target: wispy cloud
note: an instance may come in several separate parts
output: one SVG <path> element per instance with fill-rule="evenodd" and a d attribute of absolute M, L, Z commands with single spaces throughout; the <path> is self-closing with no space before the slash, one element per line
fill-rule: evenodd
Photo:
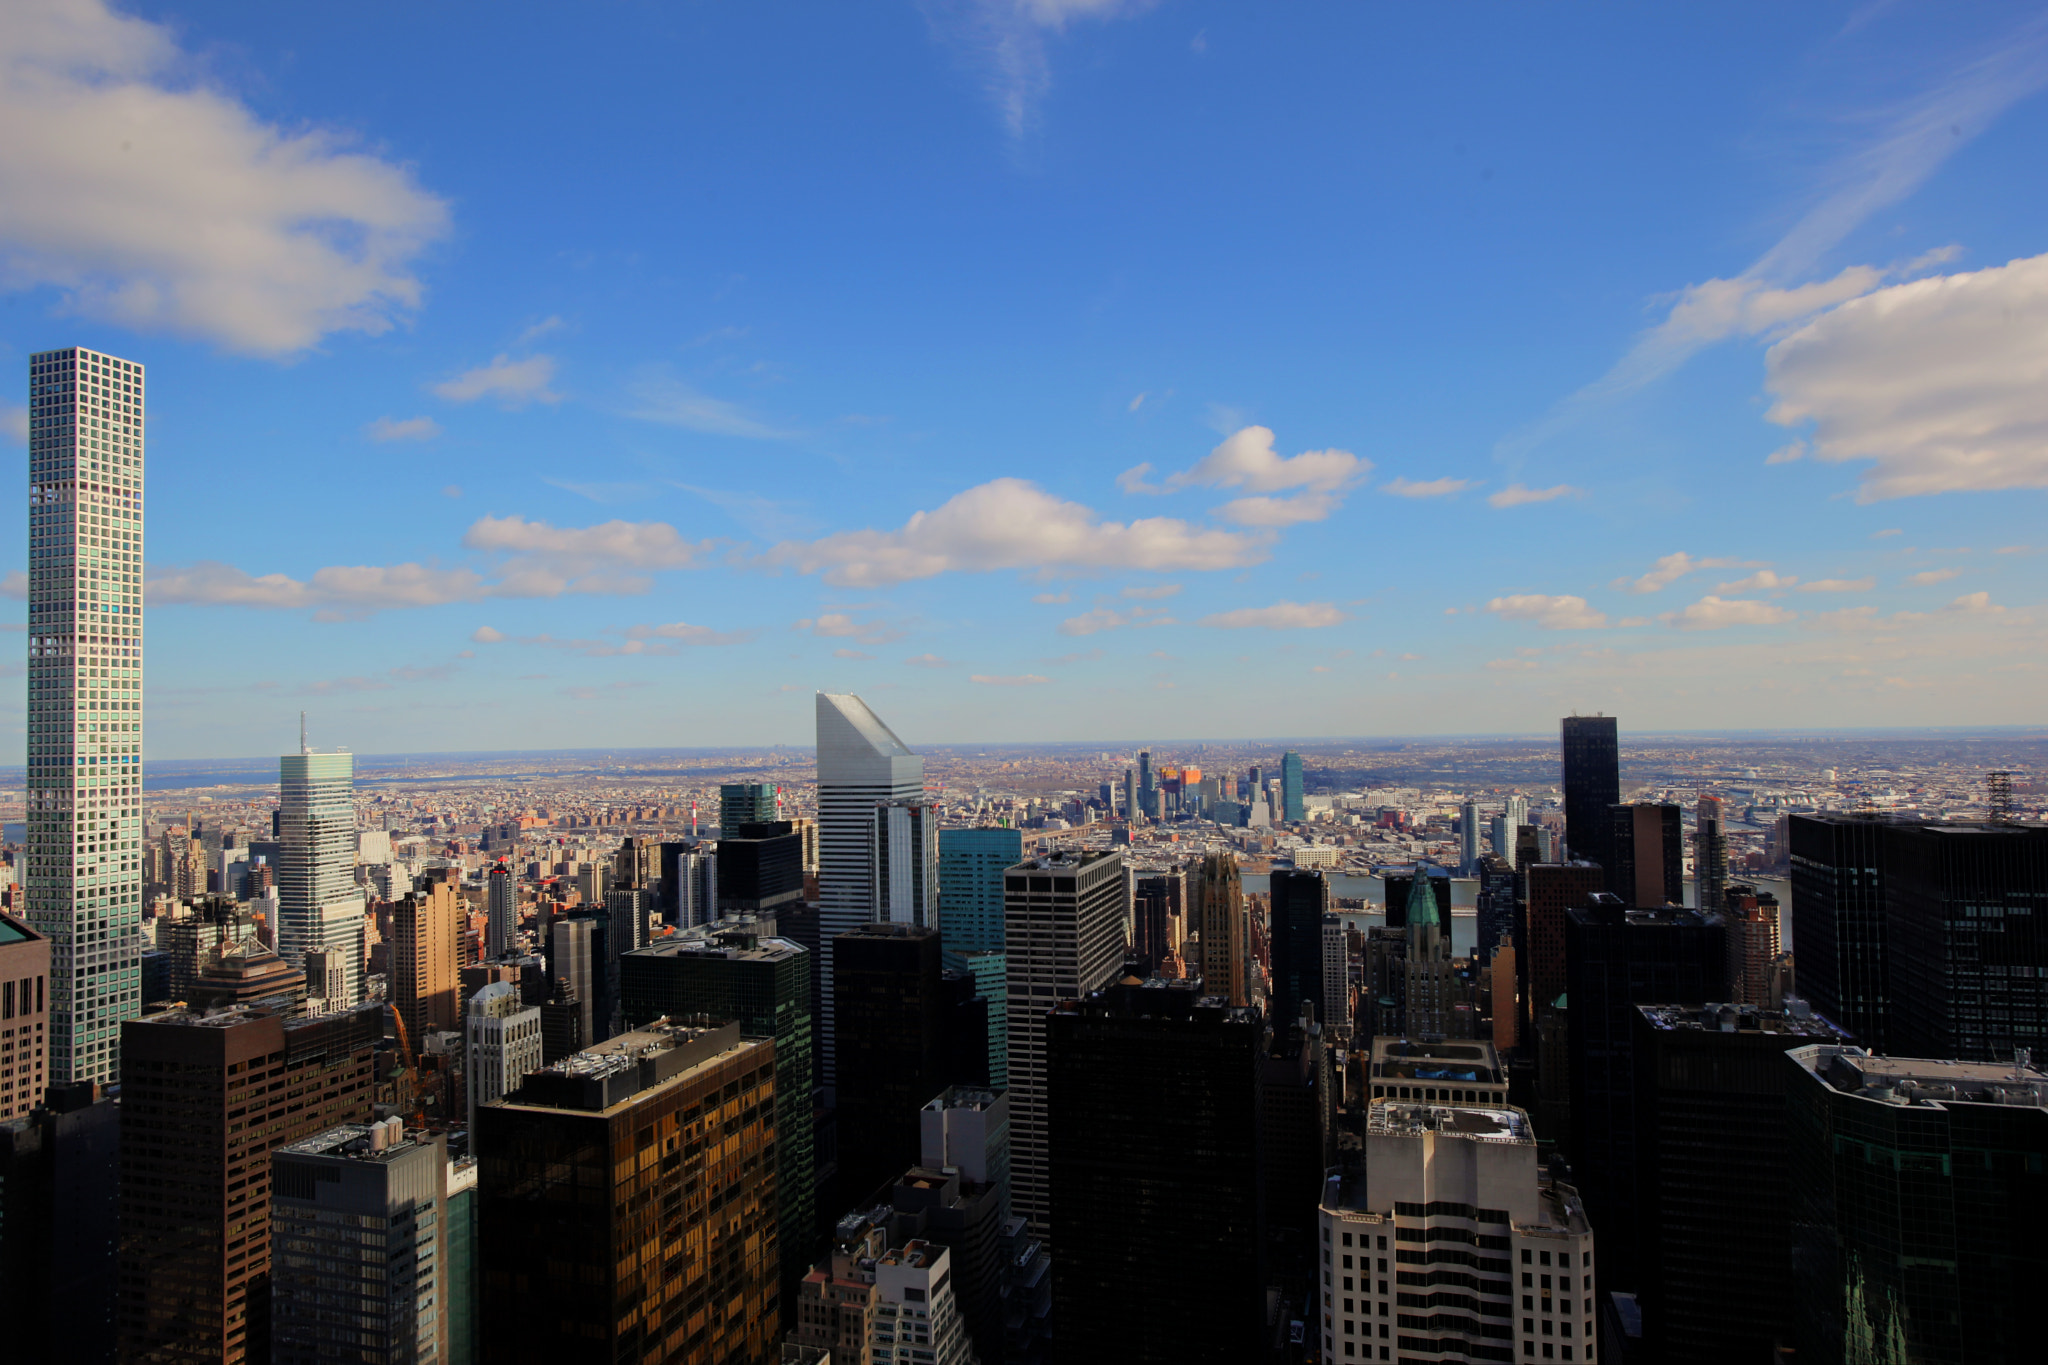
<path fill-rule="evenodd" d="M 864 618 L 841 612 L 827 612 L 813 618 L 804 618 L 793 623 L 792 629 L 823 638 L 848 638 L 870 645 L 883 643 L 900 638 L 905 633 L 902 628 L 879 618 Z"/>
<path fill-rule="evenodd" d="M 418 416 L 407 419 L 393 419 L 389 417 L 379 417 L 365 426 L 365 435 L 372 441 L 382 443 L 397 441 L 429 441 L 442 433 L 441 425 L 429 416 Z"/>
<path fill-rule="evenodd" d="M 975 73 L 1012 141 L 1021 140 L 1036 123 L 1039 107 L 1052 85 L 1050 41 L 1063 34 L 1074 20 L 1108 20 L 1150 9 L 1157 0 L 919 0 L 934 34 Z"/>
<path fill-rule="evenodd" d="M 516 360 L 502 353 L 487 364 L 470 369 L 433 387 L 433 393 L 447 401 L 465 403 L 491 396 L 507 408 L 520 408 L 531 402 L 558 403 L 562 397 L 550 388 L 556 374 L 556 361 L 548 355 L 535 355 Z"/>
<path fill-rule="evenodd" d="M 972 683 L 990 686 L 1003 686 L 1008 687 L 1041 685 L 1049 683 L 1050 679 L 1044 676 L 1035 674 L 1013 675 L 997 675 L 975 674 L 970 677 Z"/>
<path fill-rule="evenodd" d="M 944 669 L 956 666 L 953 661 L 932 653 L 925 653 L 902 660 L 906 665 L 928 669 Z"/>
<path fill-rule="evenodd" d="M 1723 599 L 1715 595 L 1709 595 L 1677 612 L 1664 614 L 1662 619 L 1681 630 L 1706 630 L 1745 626 L 1764 626 L 1780 624 L 1793 620 L 1796 613 L 1767 602 L 1748 599 Z"/>
<path fill-rule="evenodd" d="M 1393 495 L 1410 498 L 1432 498 L 1452 495 L 1477 485 L 1475 480 L 1446 477 L 1425 481 L 1416 481 L 1401 477 L 1397 477 L 1380 486 L 1380 491 Z"/>
<path fill-rule="evenodd" d="M 1686 575 L 1703 570 L 1761 566 L 1729 558 L 1696 558 L 1682 551 L 1660 557 L 1646 573 L 1632 580 L 1626 577 L 1615 579 L 1610 586 L 1641 595 L 1659 591 Z"/>
<path fill-rule="evenodd" d="M 1542 419 L 1501 443 L 1501 454 L 1517 456 L 1575 424 L 1582 416 L 1671 372 L 1703 347 L 1730 337 L 1767 335 L 1871 291 L 1891 278 L 1915 273 L 1948 257 L 1947 250 L 1890 267 L 1851 266 L 1825 281 L 1791 284 L 1872 215 L 1910 196 L 1947 159 L 2014 105 L 2048 84 L 2048 15 L 2036 14 L 1982 52 L 1887 114 L 1862 148 L 1818 174 L 1821 196 L 1781 239 L 1738 276 L 1691 285 L 1677 294 L 1662 321 L 1647 330 L 1605 376 L 1564 400 Z"/>
<path fill-rule="evenodd" d="M 737 404 L 706 395 L 665 368 L 644 369 L 627 386 L 628 401 L 623 415 L 640 420 L 704 433 L 762 440 L 783 440 L 794 434 L 759 419 Z"/>
<path fill-rule="evenodd" d="M 1265 607 L 1236 609 L 1204 616 L 1196 623 L 1205 627 L 1220 629 L 1267 629 L 1274 630 L 1327 628 L 1344 622 L 1349 617 L 1340 608 L 1329 602 L 1301 603 L 1284 601 Z"/>
<path fill-rule="evenodd" d="M 1166 609 L 1135 606 L 1125 610 L 1118 610 L 1105 606 L 1098 606 L 1088 612 L 1063 620 L 1057 628 L 1060 634 L 1071 636 L 1086 636 L 1115 629 L 1176 624 L 1176 620 L 1166 613 Z"/>
<path fill-rule="evenodd" d="M 1583 491 L 1570 485 L 1562 484 L 1540 489 L 1531 488 L 1517 482 L 1488 496 L 1487 500 L 1490 506 L 1503 509 L 1583 495 Z"/>
<path fill-rule="evenodd" d="M 1599 629 L 1607 625 L 1605 614 L 1591 607 L 1584 597 L 1572 595 L 1517 594 L 1491 599 L 1484 608 L 1504 620 L 1529 622 L 1546 629 L 1569 630 Z"/>

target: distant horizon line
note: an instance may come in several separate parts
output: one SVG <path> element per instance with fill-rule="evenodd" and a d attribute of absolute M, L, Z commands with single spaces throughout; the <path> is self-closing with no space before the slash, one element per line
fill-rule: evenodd
<path fill-rule="evenodd" d="M 916 751 L 921 755 L 969 749 L 1116 750 L 1169 749 L 1194 745 L 1293 747 L 1297 746 L 1522 743 L 1555 743 L 1554 733 L 1520 731 L 1512 732 L 1467 732 L 1412 735 L 1231 738 L 1172 738 L 1143 741 L 1098 739 L 1047 741 L 933 741 Z M 2048 726 L 2039 725 L 1979 726 L 1861 727 L 1786 727 L 1738 729 L 1656 730 L 1624 732 L 1622 743 L 1698 739 L 1733 741 L 1746 739 L 1819 740 L 1834 738 L 1904 739 L 1915 738 L 2048 738 Z M 459 759 L 490 760 L 681 755 L 704 756 L 811 750 L 810 743 L 774 742 L 718 746 L 664 745 L 490 750 L 453 749 L 381 753 L 353 752 L 356 760 L 384 766 L 411 766 L 422 762 Z M 228 757 L 143 758 L 144 765 L 241 767 L 270 764 L 297 754 L 256 755 Z M 26 764 L 0 765 L 0 775 L 26 777 Z"/>

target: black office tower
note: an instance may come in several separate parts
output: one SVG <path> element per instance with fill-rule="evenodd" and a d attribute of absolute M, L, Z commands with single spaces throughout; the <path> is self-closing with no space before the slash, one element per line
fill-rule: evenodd
<path fill-rule="evenodd" d="M 1724 930 L 1720 917 L 1682 909 L 1629 908 L 1604 893 L 1587 906 L 1565 912 L 1566 997 L 1569 1003 L 1568 1061 L 1572 1170 L 1603 1248 L 1606 1288 L 1634 1290 L 1639 1269 L 1637 1223 L 1640 1201 L 1636 1186 L 1637 1080 L 1633 1057 L 1635 1006 L 1645 1004 L 1692 1006 L 1725 998 L 1726 963 Z"/>
<path fill-rule="evenodd" d="M 1171 946 L 1173 927 L 1183 924 L 1187 895 L 1185 870 L 1177 868 L 1171 872 L 1137 877 L 1133 891 L 1134 941 L 1133 950 L 1151 972 L 1158 973 Z"/>
<path fill-rule="evenodd" d="M 1795 1048 L 1844 1042 L 1838 1030 L 1797 1001 L 1786 1013 L 1723 1004 L 1697 1008 L 1643 1005 L 1634 1010 L 1639 1198 L 1643 1338 L 1651 1358 L 1665 1365 L 1773 1365 L 1775 1347 L 1791 1342 L 1792 1310 L 1786 1095 L 1797 1069 L 1783 1054 Z"/>
<path fill-rule="evenodd" d="M 119 1104 L 88 1079 L 48 1087 L 45 1102 L 24 1115 L 0 1123 L 0 1341 L 0 1353 L 24 1361 L 61 1359 L 73 1365 L 112 1365 L 116 1358 L 115 1310 L 118 1281 Z"/>
<path fill-rule="evenodd" d="M 1283 1032 L 1298 1022 L 1303 1002 L 1314 1004 L 1320 1021 L 1323 998 L 1323 919 L 1333 906 L 1329 881 L 1321 871 L 1276 869 L 1270 875 L 1270 952 L 1272 973 L 1270 1015 L 1276 1031 Z"/>
<path fill-rule="evenodd" d="M 834 938 L 833 970 L 839 1044 L 837 1092 L 839 1201 L 845 1207 L 868 1196 L 919 1158 L 919 1110 L 947 1085 L 950 1045 L 951 1000 L 944 984 L 939 932 L 928 927 L 872 922 Z"/>
<path fill-rule="evenodd" d="M 1642 803 L 1610 806 L 1609 848 L 1612 860 L 1603 863 L 1607 876 L 1607 891 L 1633 906 L 1684 905 L 1682 810 L 1676 805 Z"/>
<path fill-rule="evenodd" d="M 2048 1278 L 2048 1244 L 2040 1237 L 2048 1149 L 2048 1074 L 2032 1067 L 1865 1056 L 1858 1048 L 1821 1045 L 1793 1050 L 1788 1107 L 1795 1338 L 1800 1362 L 1911 1362 L 1915 1365 L 1957 1365 L 2037 1359 L 2041 1334 L 2035 1296 Z"/>
<path fill-rule="evenodd" d="M 788 821 L 741 824 L 731 837 L 720 838 L 717 845 L 717 909 L 720 916 L 773 914 L 779 908 L 803 901 L 803 838 Z"/>
<path fill-rule="evenodd" d="M 1882 877 L 1887 915 L 1889 1048 L 1904 1056 L 2009 1061 L 2017 1048 L 2048 1057 L 2048 826 L 1899 823 L 1886 828 Z M 1794 924 L 1804 953 L 1804 925 Z"/>
<path fill-rule="evenodd" d="M 1056 1007 L 1048 1027 L 1049 1196 L 1059 1241 L 1052 1272 L 1060 1365 L 1183 1365 L 1190 1361 L 1244 1362 L 1262 1359 L 1265 1278 L 1260 1263 L 1259 1053 L 1263 1022 L 1257 1010 L 1200 997 L 1199 980 L 1118 986 Z"/>
<path fill-rule="evenodd" d="M 1871 817 L 1793 814 L 1788 823 L 1793 920 L 1796 927 L 1798 987 L 1816 1011 L 1848 1031 L 1860 1046 L 1877 1053 L 1889 1050 L 1887 925 L 1881 867 L 1887 822 Z"/>
<path fill-rule="evenodd" d="M 1520 878 L 1511 860 L 1499 854 L 1487 854 L 1480 859 L 1476 900 L 1476 934 L 1474 956 L 1479 963 L 1488 963 L 1505 936 L 1519 952 L 1517 905 L 1520 899 Z M 1493 1003 L 1496 1011 L 1512 1009 L 1514 1003 L 1497 1001 Z"/>
<path fill-rule="evenodd" d="M 1594 861 L 1609 866 L 1609 808 L 1620 803 L 1617 720 L 1606 716 L 1573 716 L 1562 719 L 1562 780 L 1566 826 L 1565 838 L 1570 858 Z"/>

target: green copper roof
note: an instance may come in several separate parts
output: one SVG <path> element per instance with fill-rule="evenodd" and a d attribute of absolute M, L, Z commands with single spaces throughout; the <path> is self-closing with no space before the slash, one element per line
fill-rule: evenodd
<path fill-rule="evenodd" d="M 1435 923 L 1441 928 L 1441 918 L 1436 898 L 1426 869 L 1418 865 L 1410 885 L 1406 908 L 1407 922 L 1412 928 Z"/>

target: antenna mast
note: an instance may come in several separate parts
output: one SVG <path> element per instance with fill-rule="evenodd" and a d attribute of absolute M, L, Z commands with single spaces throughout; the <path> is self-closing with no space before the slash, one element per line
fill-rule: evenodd
<path fill-rule="evenodd" d="M 306 712 L 302 709 L 301 716 L 301 755 L 311 752 L 307 742 Z"/>

